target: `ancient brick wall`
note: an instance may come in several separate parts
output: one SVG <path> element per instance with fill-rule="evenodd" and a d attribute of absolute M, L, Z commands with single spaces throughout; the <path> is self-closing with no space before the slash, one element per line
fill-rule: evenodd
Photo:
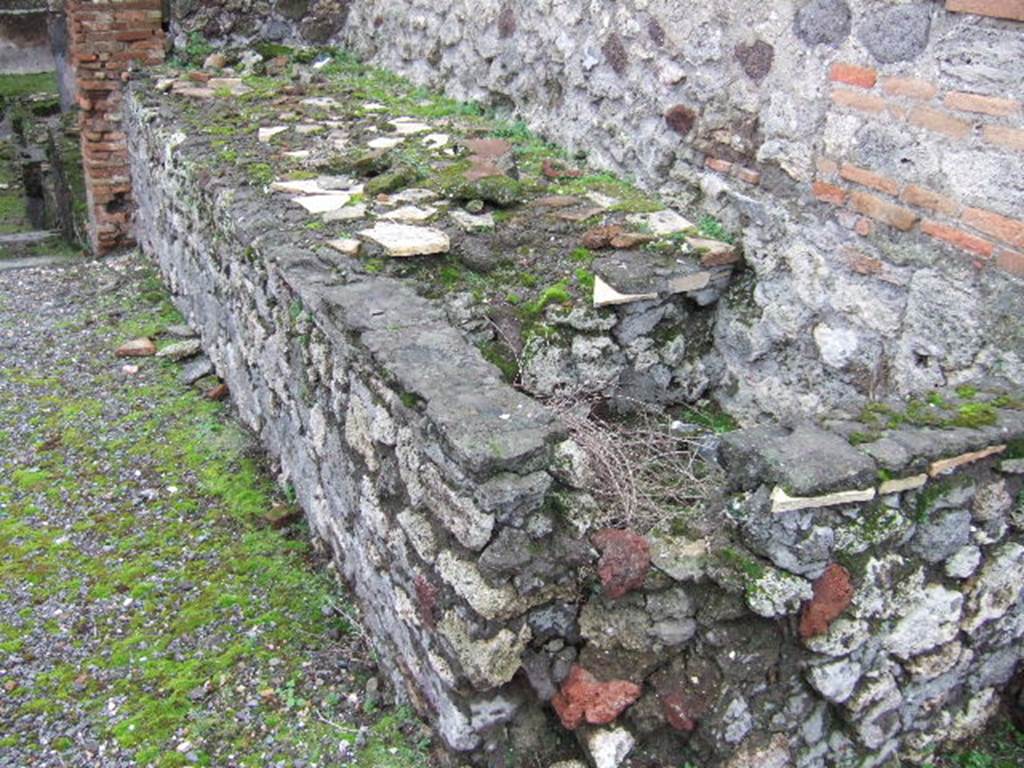
<path fill-rule="evenodd" d="M 164 56 L 163 13 L 161 0 L 71 0 L 67 5 L 70 59 L 74 70 L 80 121 L 83 159 L 91 223 L 91 238 L 94 251 L 101 254 L 132 242 L 131 230 L 132 202 L 126 139 L 122 122 L 123 87 L 132 70 L 161 63 Z"/>

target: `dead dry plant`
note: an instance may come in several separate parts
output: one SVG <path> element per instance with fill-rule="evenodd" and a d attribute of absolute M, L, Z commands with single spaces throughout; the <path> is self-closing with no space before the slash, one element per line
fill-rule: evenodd
<path fill-rule="evenodd" d="M 702 457 L 701 452 L 715 438 L 712 429 L 688 424 L 684 429 L 673 429 L 671 420 L 647 404 L 632 401 L 635 410 L 626 417 L 604 417 L 605 399 L 594 395 L 562 396 L 548 401 L 548 405 L 555 411 L 582 452 L 586 469 L 582 474 L 584 489 L 593 496 L 599 507 L 593 520 L 594 527 L 628 527 L 641 533 L 670 528 L 673 522 L 680 520 L 710 497 L 720 482 L 720 472 L 715 464 Z"/>

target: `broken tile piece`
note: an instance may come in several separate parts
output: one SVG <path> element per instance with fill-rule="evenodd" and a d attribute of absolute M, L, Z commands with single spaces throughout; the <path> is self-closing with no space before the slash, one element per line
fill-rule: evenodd
<path fill-rule="evenodd" d="M 595 275 L 593 297 L 593 306 L 597 307 L 619 305 L 643 301 L 655 300 L 659 297 L 656 293 L 632 294 L 624 294 L 613 288 L 600 277 Z"/>
<path fill-rule="evenodd" d="M 336 193 L 338 194 L 319 194 L 300 197 L 292 198 L 292 202 L 299 204 L 312 214 L 322 214 L 339 209 L 346 205 L 352 197 L 347 194 Z"/>
<path fill-rule="evenodd" d="M 700 255 L 701 263 L 704 267 L 720 266 L 734 263 L 740 260 L 735 245 L 721 241 L 696 237 L 686 237 L 686 243 Z"/>
<path fill-rule="evenodd" d="M 447 253 L 450 249 L 450 240 L 445 233 L 437 229 L 393 223 L 378 223 L 372 228 L 358 232 L 361 237 L 374 241 L 383 247 L 391 257 L 402 257 Z"/>
<path fill-rule="evenodd" d="M 272 127 L 261 127 L 258 131 L 258 140 L 262 143 L 268 143 L 273 137 L 282 133 L 288 130 L 288 126 L 276 126 Z"/>

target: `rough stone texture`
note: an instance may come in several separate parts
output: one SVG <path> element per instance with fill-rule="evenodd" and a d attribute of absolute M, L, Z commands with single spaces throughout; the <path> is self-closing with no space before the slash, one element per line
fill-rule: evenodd
<path fill-rule="evenodd" d="M 597 532 L 592 538 L 593 543 L 602 552 L 598 567 L 598 571 L 604 586 L 605 595 L 611 598 L 618 598 L 643 585 L 650 565 L 650 548 L 647 540 L 632 531 L 607 529 Z"/>
<path fill-rule="evenodd" d="M 900 5 L 879 11 L 870 15 L 862 22 L 858 32 L 858 37 L 875 59 L 882 63 L 888 63 L 912 60 L 921 54 L 927 47 L 931 25 L 932 5 L 923 3 Z"/>
<path fill-rule="evenodd" d="M 154 258 L 246 423 L 257 433 L 308 516 L 314 535 L 331 553 L 361 602 L 368 634 L 402 690 L 464 764 L 489 765 L 500 749 L 512 767 L 555 762 L 585 752 L 603 766 L 632 753 L 657 765 L 758 766 L 855 764 L 911 751 L 921 733 L 936 743 L 969 735 L 991 715 L 1001 687 L 1024 655 L 1024 538 L 1018 506 L 1024 476 L 1000 471 L 1009 456 L 983 450 L 1024 437 L 1022 412 L 1002 408 L 992 424 L 977 429 L 898 426 L 854 447 L 843 425 L 753 428 L 726 437 L 722 451 L 738 481 L 691 512 L 684 531 L 645 538 L 627 531 L 602 531 L 590 520 L 584 467 L 556 420 L 537 402 L 506 385 L 439 304 L 416 293 L 412 280 L 355 272 L 333 249 L 308 249 L 308 229 L 282 227 L 271 193 L 202 174 L 209 139 L 185 135 L 162 97 L 132 90 L 125 110 L 141 243 Z M 882 467 L 895 478 L 926 473 L 925 482 L 866 501 L 772 512 L 773 487 L 809 494 L 880 488 Z M 931 555 L 932 523 L 955 534 L 958 546 L 939 562 Z M 974 451 L 977 460 L 928 477 L 931 463 Z M 649 305 L 628 316 L 637 328 L 649 327 Z M 970 539 L 962 542 L 964 516 L 970 517 Z M 562 329 L 582 320 L 569 314 Z"/>

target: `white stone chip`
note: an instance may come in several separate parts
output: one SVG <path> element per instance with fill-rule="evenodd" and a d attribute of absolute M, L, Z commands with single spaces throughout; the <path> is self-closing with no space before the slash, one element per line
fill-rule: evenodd
<path fill-rule="evenodd" d="M 444 147 L 449 144 L 450 139 L 449 135 L 441 133 L 431 133 L 424 137 L 422 143 L 429 149 L 436 150 Z"/>
<path fill-rule="evenodd" d="M 390 149 L 400 145 L 405 141 L 404 137 L 379 137 L 368 142 L 367 146 L 371 149 Z"/>
<path fill-rule="evenodd" d="M 666 209 L 654 213 L 629 217 L 630 222 L 649 227 L 652 233 L 659 236 L 664 236 L 696 229 L 693 223 L 674 211 Z"/>
<path fill-rule="evenodd" d="M 362 108 L 367 111 L 375 112 L 376 111 L 382 111 L 386 109 L 385 105 L 379 103 L 373 102 L 365 102 Z"/>
<path fill-rule="evenodd" d="M 625 760 L 635 745 L 635 740 L 628 730 L 621 727 L 598 729 L 587 736 L 587 748 L 596 768 L 618 768 Z"/>
<path fill-rule="evenodd" d="M 387 213 L 383 214 L 382 218 L 401 223 L 415 224 L 427 221 L 437 213 L 437 209 L 427 206 L 422 208 L 410 205 L 401 207 Z"/>
<path fill-rule="evenodd" d="M 350 201 L 351 195 L 339 193 L 337 194 L 321 194 L 292 198 L 292 202 L 299 204 L 312 214 L 322 214 L 342 208 Z"/>
<path fill-rule="evenodd" d="M 346 256 L 357 256 L 361 246 L 361 242 L 354 239 L 345 238 L 328 241 L 327 245 Z"/>
<path fill-rule="evenodd" d="M 295 127 L 295 131 L 301 135 L 309 135 L 318 131 L 322 130 L 322 126 L 318 124 L 301 124 L 296 126 Z"/>
<path fill-rule="evenodd" d="M 451 217 L 459 227 L 468 232 L 476 232 L 495 228 L 495 221 L 493 215 L 489 213 L 478 215 L 474 215 L 462 210 L 456 210 L 451 212 Z"/>
<path fill-rule="evenodd" d="M 311 150 L 298 150 L 294 151 L 283 152 L 283 156 L 290 159 L 302 160 L 307 159 L 311 156 Z"/>
<path fill-rule="evenodd" d="M 846 504 L 866 502 L 873 500 L 877 494 L 874 488 L 845 491 L 813 497 L 790 497 L 781 487 L 776 486 L 771 495 L 773 513 L 797 511 L 814 508 L 819 508 Z"/>
<path fill-rule="evenodd" d="M 883 496 L 917 489 L 924 486 L 928 479 L 928 474 L 920 474 L 912 476 L 884 481 L 879 488 L 879 495 Z"/>
<path fill-rule="evenodd" d="M 324 192 L 317 179 L 303 179 L 299 180 L 280 180 L 273 182 L 269 187 L 273 191 L 305 195 L 311 195 L 320 194 Z"/>
<path fill-rule="evenodd" d="M 258 131 L 258 140 L 262 143 L 269 143 L 273 137 L 282 133 L 288 130 L 288 126 L 275 126 L 273 127 L 261 127 Z"/>
<path fill-rule="evenodd" d="M 600 276 L 595 276 L 593 298 L 593 306 L 597 307 L 627 304 L 636 302 L 654 300 L 658 298 L 657 293 L 634 294 L 624 294 L 611 287 Z"/>
<path fill-rule="evenodd" d="M 446 253 L 450 251 L 450 240 L 444 232 L 433 228 L 412 226 L 394 223 L 378 223 L 372 228 L 359 232 L 359 236 L 373 241 L 384 247 L 391 257 L 405 257 Z"/>

